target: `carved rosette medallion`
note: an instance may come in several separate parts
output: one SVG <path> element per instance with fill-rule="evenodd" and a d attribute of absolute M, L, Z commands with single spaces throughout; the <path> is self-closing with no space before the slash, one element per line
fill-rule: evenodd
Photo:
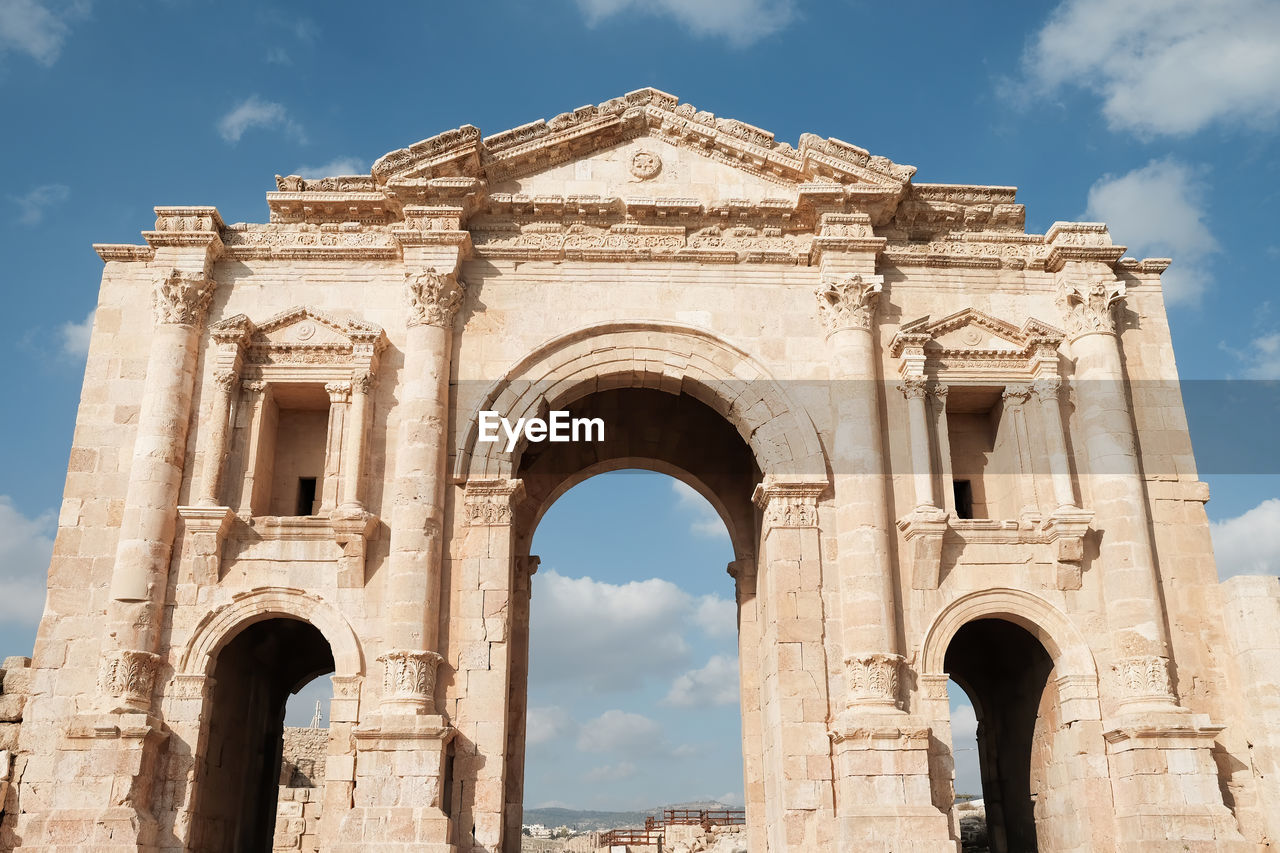
<path fill-rule="evenodd" d="M 1141 700 L 1172 700 L 1173 694 L 1168 658 L 1154 655 L 1142 655 L 1122 658 L 1112 666 L 1117 678 L 1122 702 Z"/>
<path fill-rule="evenodd" d="M 825 484 L 811 483 L 771 483 L 758 486 L 753 500 L 763 510 L 765 528 L 801 528 L 817 526 L 817 500 L 825 488 Z"/>
<path fill-rule="evenodd" d="M 849 329 L 870 330 L 878 300 L 883 290 L 882 277 L 854 275 L 844 278 L 824 281 L 815 292 L 819 307 L 819 315 L 828 335 L 838 331 Z"/>
<path fill-rule="evenodd" d="M 1117 327 L 1117 311 L 1122 305 L 1126 295 L 1126 287 L 1122 281 L 1097 279 L 1091 281 L 1085 280 L 1063 279 L 1059 285 L 1059 301 L 1064 313 L 1068 333 L 1072 338 L 1094 333 L 1115 334 Z"/>
<path fill-rule="evenodd" d="M 641 180 L 646 180 L 654 177 L 662 170 L 662 161 L 658 155 L 650 151 L 638 151 L 631 157 L 630 168 L 632 175 Z"/>
<path fill-rule="evenodd" d="M 156 280 L 153 296 L 156 324 L 161 325 L 179 325 L 200 326 L 203 322 L 216 286 L 215 282 L 203 274 L 171 269 L 168 274 Z"/>
<path fill-rule="evenodd" d="M 523 483 L 519 480 L 496 480 L 469 483 L 465 489 L 464 503 L 468 525 L 510 525 L 512 520 L 513 506 L 523 494 Z"/>
<path fill-rule="evenodd" d="M 844 661 L 849 705 L 888 705 L 897 706 L 899 691 L 899 672 L 904 659 L 899 655 L 879 653 L 849 655 Z"/>
<path fill-rule="evenodd" d="M 149 706 L 160 666 L 160 657 L 156 654 L 134 650 L 117 650 L 106 655 L 102 661 L 99 676 L 99 687 L 104 694 L 114 697 L 133 707 L 144 708 Z"/>
<path fill-rule="evenodd" d="M 422 271 L 410 271 L 405 274 L 409 307 L 408 326 L 429 325 L 447 328 L 451 326 L 462 301 L 464 285 L 451 274 L 438 273 L 433 267 Z"/>
<path fill-rule="evenodd" d="M 412 702 L 425 702 L 432 708 L 438 664 L 444 659 L 437 652 L 422 650 L 394 650 L 376 658 L 383 666 L 383 700 L 406 700 Z"/>

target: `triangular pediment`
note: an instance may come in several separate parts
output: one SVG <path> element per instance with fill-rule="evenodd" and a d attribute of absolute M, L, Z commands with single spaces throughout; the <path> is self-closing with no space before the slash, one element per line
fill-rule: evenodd
<path fill-rule="evenodd" d="M 678 183 L 685 188 L 677 194 L 688 195 L 688 179 L 724 179 L 731 188 L 717 197 L 767 197 L 766 190 L 785 197 L 785 190 L 816 182 L 898 193 L 916 171 L 842 141 L 804 134 L 796 146 L 775 140 L 772 133 L 736 120 L 718 117 L 654 89 L 641 89 L 628 95 L 486 137 L 469 124 L 383 156 L 373 165 L 372 176 L 377 185 L 409 189 L 448 179 L 471 178 L 486 183 L 491 192 L 537 192 L 541 175 L 557 184 L 559 193 L 623 197 L 635 184 L 650 181 L 668 195 Z M 657 155 L 658 163 L 637 154 Z"/>
<path fill-rule="evenodd" d="M 1031 317 L 1020 327 L 972 308 L 967 308 L 937 320 L 926 316 L 903 325 L 895 338 L 893 348 L 895 356 L 909 346 L 922 346 L 927 352 L 948 353 L 1028 354 L 1037 346 L 1045 344 L 1056 346 L 1064 337 L 1064 332 Z"/>
<path fill-rule="evenodd" d="M 259 325 L 251 336 L 254 346 L 300 346 L 320 348 L 350 348 L 358 343 L 374 341 L 382 337 L 382 330 L 373 324 L 349 318 L 338 319 L 308 306 L 295 306 L 270 318 Z"/>

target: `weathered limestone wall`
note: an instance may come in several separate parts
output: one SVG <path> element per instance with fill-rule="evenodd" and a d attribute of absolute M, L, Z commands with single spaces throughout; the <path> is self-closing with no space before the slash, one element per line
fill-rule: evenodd
<path fill-rule="evenodd" d="M 19 785 L 28 756 L 18 754 L 19 738 L 26 702 L 31 690 L 33 672 L 30 659 L 23 657 L 10 657 L 5 659 L 0 670 L 0 850 L 8 849 L 14 845 L 12 833 L 17 814 Z"/>

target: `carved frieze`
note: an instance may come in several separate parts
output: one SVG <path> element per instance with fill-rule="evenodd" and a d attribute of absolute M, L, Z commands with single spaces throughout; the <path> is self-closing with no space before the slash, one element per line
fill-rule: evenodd
<path fill-rule="evenodd" d="M 753 496 L 756 505 L 763 510 L 765 529 L 816 527 L 818 522 L 817 511 L 817 502 L 826 487 L 826 483 L 798 482 L 770 482 L 759 485 Z"/>
<path fill-rule="evenodd" d="M 1113 666 L 1122 702 L 1145 699 L 1170 699 L 1173 695 L 1169 665 L 1167 657 L 1151 655 L 1141 655 L 1120 658 Z"/>
<path fill-rule="evenodd" d="M 228 257 L 244 260 L 260 258 L 295 259 L 322 258 L 356 258 L 387 259 L 399 257 L 399 245 L 388 231 L 364 227 L 360 228 L 293 225 L 268 225 L 264 226 L 233 226 L 223 233 L 224 252 Z"/>
<path fill-rule="evenodd" d="M 514 506 L 523 496 L 523 483 L 519 480 L 482 480 L 468 483 L 465 491 L 464 502 L 468 524 L 474 526 L 510 525 Z"/>

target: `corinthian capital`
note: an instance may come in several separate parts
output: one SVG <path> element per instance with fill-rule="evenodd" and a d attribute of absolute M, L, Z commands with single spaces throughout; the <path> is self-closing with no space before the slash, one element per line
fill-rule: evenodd
<path fill-rule="evenodd" d="M 1122 304 L 1126 295 L 1125 283 L 1117 280 L 1094 279 L 1090 280 L 1064 279 L 1059 282 L 1059 300 L 1065 315 L 1067 330 L 1072 338 L 1091 333 L 1101 333 L 1114 334 L 1116 330 L 1116 311 Z"/>
<path fill-rule="evenodd" d="M 454 275 L 438 273 L 433 267 L 425 270 L 406 272 L 406 281 L 410 312 L 407 325 L 432 325 L 446 328 L 450 327 L 462 301 L 463 285 Z"/>
<path fill-rule="evenodd" d="M 185 325 L 198 326 L 202 324 L 217 284 L 204 274 L 172 269 L 168 273 L 156 280 L 154 291 L 155 322 L 160 325 Z"/>
<path fill-rule="evenodd" d="M 870 329 L 878 299 L 883 289 L 882 277 L 853 275 L 842 278 L 825 280 L 815 292 L 819 306 L 819 314 L 828 334 L 847 329 Z"/>

